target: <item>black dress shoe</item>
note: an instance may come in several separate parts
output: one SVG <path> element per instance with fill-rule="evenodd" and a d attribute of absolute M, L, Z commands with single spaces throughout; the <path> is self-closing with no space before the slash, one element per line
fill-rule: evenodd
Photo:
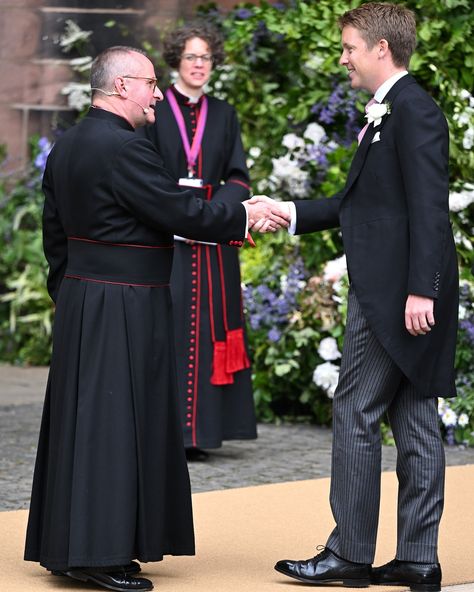
<path fill-rule="evenodd" d="M 428 564 L 402 561 L 395 559 L 384 565 L 372 569 L 371 578 L 371 583 L 379 585 L 394 585 L 409 586 L 412 591 L 421 592 L 440 592 L 441 588 L 441 568 L 439 563 Z"/>
<path fill-rule="evenodd" d="M 118 592 L 139 591 L 145 592 L 153 590 L 153 585 L 151 581 L 145 578 L 137 578 L 129 575 L 122 571 L 107 572 L 95 571 L 92 569 L 73 569 L 66 571 L 66 575 L 74 579 L 86 582 L 91 582 L 109 590 L 113 590 Z"/>
<path fill-rule="evenodd" d="M 330 549 L 326 549 L 311 559 L 299 561 L 287 560 L 278 561 L 274 568 L 279 572 L 303 582 L 307 584 L 320 585 L 341 582 L 343 586 L 350 587 L 367 587 L 370 582 L 370 564 L 355 563 L 343 559 L 335 555 Z"/>
<path fill-rule="evenodd" d="M 187 461 L 194 462 L 201 462 L 206 461 L 209 457 L 209 453 L 199 448 L 195 447 L 185 449 Z"/>
<path fill-rule="evenodd" d="M 116 571 L 124 571 L 128 575 L 135 575 L 141 571 L 140 563 L 133 561 L 125 566 L 117 567 Z M 62 570 L 51 570 L 51 575 L 58 576 L 67 576 L 66 571 Z"/>

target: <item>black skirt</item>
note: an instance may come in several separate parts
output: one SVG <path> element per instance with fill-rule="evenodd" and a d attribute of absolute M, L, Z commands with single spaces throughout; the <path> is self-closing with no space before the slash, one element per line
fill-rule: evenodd
<path fill-rule="evenodd" d="M 134 559 L 145 562 L 161 560 L 165 554 L 194 555 L 194 539 L 190 487 L 177 400 L 173 324 L 169 288 L 126 285 L 67 277 L 62 282 L 57 304 L 51 366 L 46 395 L 36 463 L 24 559 L 39 562 L 49 570 L 75 567 L 123 565 Z"/>

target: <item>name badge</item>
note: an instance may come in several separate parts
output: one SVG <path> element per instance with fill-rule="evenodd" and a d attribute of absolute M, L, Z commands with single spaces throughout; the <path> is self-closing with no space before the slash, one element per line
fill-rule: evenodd
<path fill-rule="evenodd" d="M 203 180 L 199 178 L 189 177 L 187 178 L 180 178 L 177 185 L 184 186 L 198 188 L 202 188 L 203 186 Z"/>

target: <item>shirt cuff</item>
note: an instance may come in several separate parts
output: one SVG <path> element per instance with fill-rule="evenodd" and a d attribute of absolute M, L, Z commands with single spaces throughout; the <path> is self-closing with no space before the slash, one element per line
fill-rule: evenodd
<path fill-rule="evenodd" d="M 296 211 L 296 207 L 294 203 L 295 202 L 289 201 L 288 204 L 291 218 L 289 227 L 288 228 L 288 233 L 292 235 L 295 235 L 296 231 L 297 216 Z"/>

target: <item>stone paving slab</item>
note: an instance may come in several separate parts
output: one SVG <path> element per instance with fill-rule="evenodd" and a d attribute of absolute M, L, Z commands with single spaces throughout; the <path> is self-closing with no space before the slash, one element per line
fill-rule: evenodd
<path fill-rule="evenodd" d="M 258 428 L 259 438 L 255 440 L 226 442 L 222 448 L 211 451 L 208 461 L 190 463 L 189 467 L 193 492 L 197 492 L 325 477 L 330 476 L 330 455 L 332 436 L 331 429 L 309 425 L 272 425 L 260 424 Z M 47 368 L 20 368 L 0 365 L 0 511 L 28 508 L 47 372 Z M 474 464 L 474 448 L 457 447 L 446 447 L 447 465 Z M 383 446 L 382 470 L 394 470 L 396 461 L 395 447 Z"/>

